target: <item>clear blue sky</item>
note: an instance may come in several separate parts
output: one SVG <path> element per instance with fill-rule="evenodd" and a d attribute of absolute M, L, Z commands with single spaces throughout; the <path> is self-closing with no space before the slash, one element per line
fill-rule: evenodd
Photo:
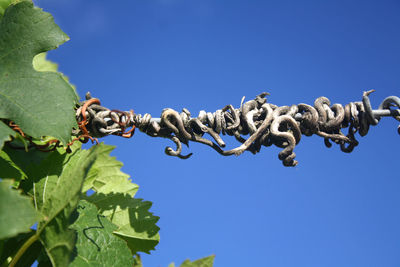
<path fill-rule="evenodd" d="M 400 2 L 396 0 L 368 1 L 337 1 L 169 0 L 102 1 L 86 0 L 34 1 L 55 16 L 56 23 L 72 38 L 49 56 L 71 80 L 82 97 L 88 89 L 108 107 L 159 116 L 163 108 L 169 107 L 179 110 L 186 106 L 194 115 L 201 110 L 214 111 L 228 104 L 238 107 L 244 94 L 250 100 L 263 91 L 270 92 L 269 102 L 280 105 L 314 102 L 315 98 L 324 95 L 335 104 L 361 100 L 363 90 L 377 89 L 370 99 L 374 108 L 388 95 L 400 95 Z M 338 147 L 327 149 L 320 137 L 304 137 L 295 150 L 299 164 L 296 168 L 284 168 L 277 156 L 279 148 L 265 148 L 256 156 L 247 152 L 239 157 L 223 157 L 207 147 L 191 143 L 192 158 L 186 161 L 164 155 L 164 147 L 171 145 L 170 140 L 151 138 L 138 131 L 132 139 L 104 138 L 104 143 L 117 145 L 114 155 L 126 165 L 122 169 L 132 176 L 134 182 L 140 185 L 139 197 L 153 202 L 152 211 L 160 217 L 161 242 L 151 256 L 143 255 L 144 267 L 166 266 L 171 262 L 180 263 L 187 258 L 195 259 L 212 254 L 216 254 L 215 267 L 258 266 L 326 266 L 400 266 L 400 186 L 399 163 L 400 137 L 397 133 L 397 121 L 387 117 L 365 137 L 360 138 L 360 144 L 351 155 L 342 153 Z"/>

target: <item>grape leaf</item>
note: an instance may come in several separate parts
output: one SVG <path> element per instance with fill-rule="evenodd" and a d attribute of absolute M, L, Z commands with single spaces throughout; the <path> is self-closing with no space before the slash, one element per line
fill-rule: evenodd
<path fill-rule="evenodd" d="M 98 213 L 96 206 L 84 200 L 80 200 L 78 207 L 79 217 L 71 227 L 77 231 L 77 239 L 75 256 L 74 260 L 70 265 L 71 267 L 90 266 L 96 267 L 99 266 L 132 266 L 134 262 L 130 251 L 125 242 L 113 234 L 113 232 L 117 227 L 111 223 L 108 219 Z"/>
<path fill-rule="evenodd" d="M 140 255 L 139 256 L 138 254 L 133 257 L 134 260 L 133 267 L 143 267 Z"/>
<path fill-rule="evenodd" d="M 102 215 L 106 216 L 110 221 L 118 227 L 113 233 L 126 240 L 126 241 L 133 254 L 139 252 L 144 252 L 148 253 L 159 243 L 159 228 L 156 224 L 159 218 L 150 212 L 151 202 L 135 199 L 133 197 L 139 187 L 129 181 L 129 176 L 121 172 L 122 163 L 118 161 L 113 157 L 108 155 L 115 147 L 100 144 L 100 151 L 96 161 L 91 169 L 83 187 L 84 192 L 91 189 L 96 192 L 86 199 L 97 206 Z"/>
<path fill-rule="evenodd" d="M 26 176 L 22 169 L 19 168 L 11 159 L 8 154 L 4 151 L 0 150 L 0 168 L 1 172 L 0 174 L 0 178 L 7 179 L 13 179 L 17 180 L 17 181 Z"/>
<path fill-rule="evenodd" d="M 47 54 L 48 53 L 40 53 L 33 58 L 33 63 L 32 61 L 33 67 L 36 71 L 40 71 L 44 72 L 46 71 L 53 72 L 57 72 L 58 70 L 58 64 L 51 61 L 46 58 Z"/>
<path fill-rule="evenodd" d="M 38 233 L 40 233 L 40 239 L 51 261 L 54 266 L 67 266 L 70 260 L 70 255 L 74 247 L 75 241 L 75 232 L 69 228 L 71 215 L 78 203 L 82 186 L 83 180 L 86 176 L 97 155 L 97 145 L 88 150 L 76 150 L 71 154 L 66 154 L 66 152 L 59 149 L 41 163 L 41 167 L 37 168 L 37 175 L 35 179 L 34 189 L 35 201 L 38 208 L 45 217 L 45 220 L 39 222 L 38 227 Z"/>
<path fill-rule="evenodd" d="M 50 72 L 55 72 L 59 73 L 66 82 L 75 90 L 75 86 L 70 83 L 68 77 L 62 73 L 58 71 L 58 64 L 51 61 L 47 59 L 47 54 L 46 52 L 36 55 L 33 59 L 33 67 L 36 71 L 43 72 L 49 71 Z M 78 94 L 77 96 L 76 94 L 77 99 L 79 98 Z"/>
<path fill-rule="evenodd" d="M 43 249 L 37 258 L 38 265 L 36 266 L 39 267 L 53 267 L 53 266 L 48 255 L 44 249 Z"/>
<path fill-rule="evenodd" d="M 0 151 L 3 148 L 4 142 L 11 140 L 10 136 L 14 136 L 17 134 L 13 130 L 0 120 Z"/>
<path fill-rule="evenodd" d="M 14 149 L 9 146 L 5 146 L 3 150 L 0 153 L 0 169 L 1 171 L 0 178 L 12 178 L 18 181 L 25 179 L 30 176 L 30 172 L 36 168 L 44 159 L 52 154 L 44 152 L 34 149 L 29 149 L 29 151 L 25 151 L 24 149 Z M 29 194 L 33 199 L 33 192 L 32 194 L 33 184 L 31 180 L 28 184 L 22 182 L 19 187 Z"/>
<path fill-rule="evenodd" d="M 159 228 L 156 224 L 160 217 L 154 215 L 149 210 L 152 204 L 151 202 L 140 199 L 133 198 L 126 194 L 117 194 L 111 193 L 109 194 L 94 194 L 87 199 L 96 205 L 104 216 L 106 216 L 113 223 L 119 227 L 113 233 L 126 241 L 133 254 L 140 252 L 150 253 L 159 242 L 160 237 L 158 233 Z"/>
<path fill-rule="evenodd" d="M 120 170 L 123 165 L 122 162 L 116 160 L 115 157 L 111 157 L 109 154 L 113 151 L 115 147 L 113 146 L 106 145 L 102 143 L 99 147 L 98 157 L 90 170 L 87 177 L 84 182 L 82 189 L 82 192 L 85 192 L 91 189 L 97 192 L 106 194 L 111 193 L 120 193 L 127 194 L 133 197 L 137 191 L 139 187 L 135 184 L 131 182 L 128 175 L 124 173 Z"/>
<path fill-rule="evenodd" d="M 5 244 L 2 244 L 2 249 L 0 249 L 0 264 L 1 262 L 3 267 L 7 261 L 9 263 L 10 257 L 13 258 L 17 252 L 29 238 L 33 236 L 36 232 L 32 231 L 28 233 L 22 233 L 16 236 L 2 241 Z M 38 239 L 37 241 L 33 242 L 25 252 L 23 257 L 21 257 L 15 265 L 16 267 L 31 266 L 40 254 L 43 249 L 43 247 Z"/>
<path fill-rule="evenodd" d="M 43 136 L 51 136 L 60 140 L 65 144 L 70 139 L 72 127 L 76 126 L 76 122 L 73 108 L 78 99 L 74 90 L 63 78 L 61 74 L 53 72 L 38 72 L 33 67 L 32 62 L 35 55 L 53 49 L 68 40 L 68 36 L 55 24 L 51 15 L 38 8 L 34 8 L 32 2 L 23 1 L 7 8 L 0 23 L 0 118 L 13 120 L 27 134 L 36 138 Z"/>
<path fill-rule="evenodd" d="M 97 155 L 97 145 L 88 150 L 77 149 L 81 145 L 77 144 L 72 147 L 73 153 L 67 154 L 64 148 L 59 148 L 55 151 L 50 153 L 45 153 L 32 150 L 28 152 L 18 151 L 18 152 L 6 150 L 15 163 L 26 173 L 27 178 L 21 181 L 20 186 L 26 192 L 33 197 L 36 209 L 42 213 L 45 218 L 38 223 L 37 232 L 51 262 L 54 266 L 67 266 L 71 259 L 70 256 L 75 244 L 76 236 L 75 231 L 69 229 L 71 222 L 71 216 L 77 205 L 80 197 L 83 180 L 86 176 Z M 37 154 L 40 159 L 36 162 L 22 160 L 30 153 L 32 153 L 29 157 Z"/>
<path fill-rule="evenodd" d="M 28 233 L 23 233 L 11 238 L 4 240 L 3 250 L 0 249 L 0 263 L 4 263 L 0 266 L 5 266 L 5 263 L 15 256 L 18 251 L 24 244 L 30 238 L 36 233 L 32 230 Z M 32 266 L 32 265 L 43 250 L 43 246 L 37 239 L 34 243 L 29 246 L 25 252 L 23 257 L 19 258 L 19 259 L 15 266 L 18 267 Z"/>
<path fill-rule="evenodd" d="M 5 9 L 12 3 L 17 1 L 14 0 L 0 0 L 0 19 L 1 19 L 5 11 Z"/>
<path fill-rule="evenodd" d="M 71 203 L 69 203 L 45 225 L 46 226 L 41 225 L 40 234 L 40 240 L 43 245 L 50 260 L 53 266 L 67 266 L 71 260 L 71 254 L 74 248 L 76 239 L 76 232 L 69 228 L 70 224 L 70 218 L 72 213 L 75 209 L 77 203 L 77 199 L 75 202 L 71 199 Z"/>
<path fill-rule="evenodd" d="M 17 235 L 18 233 L 29 232 L 32 225 L 36 222 L 39 217 L 32 204 L 31 198 L 22 195 L 16 190 L 11 188 L 12 182 L 11 180 L 2 180 L 0 183 L 0 214 L 3 214 L 0 218 L 0 239 L 8 238 Z"/>
<path fill-rule="evenodd" d="M 214 262 L 215 255 L 211 255 L 211 256 L 206 257 L 196 260 L 192 262 L 188 259 L 183 262 L 180 266 L 181 267 L 212 267 Z M 168 267 L 173 267 L 176 265 L 172 264 Z"/>

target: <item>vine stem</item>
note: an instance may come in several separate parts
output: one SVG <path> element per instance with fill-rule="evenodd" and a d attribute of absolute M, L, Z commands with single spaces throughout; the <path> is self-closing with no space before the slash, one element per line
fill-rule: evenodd
<path fill-rule="evenodd" d="M 14 267 L 18 261 L 25 252 L 34 242 L 38 240 L 39 236 L 40 235 L 34 234 L 25 242 L 17 252 L 13 259 L 12 260 L 9 265 L 9 267 Z"/>

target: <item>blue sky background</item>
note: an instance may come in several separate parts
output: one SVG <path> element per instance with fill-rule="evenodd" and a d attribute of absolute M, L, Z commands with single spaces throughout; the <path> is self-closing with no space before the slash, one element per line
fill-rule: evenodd
<path fill-rule="evenodd" d="M 49 55 L 50 59 L 59 63 L 61 71 L 68 75 L 82 97 L 88 90 L 107 107 L 159 116 L 163 108 L 169 107 L 179 110 L 186 106 L 195 116 L 202 109 L 214 111 L 228 104 L 238 107 L 243 95 L 249 100 L 264 91 L 270 92 L 269 102 L 279 105 L 288 105 L 302 102 L 312 104 L 315 98 L 324 95 L 335 104 L 361 100 L 363 90 L 377 89 L 370 97 L 374 108 L 388 95 L 400 95 L 400 2 L 396 0 L 368 1 L 342 1 L 166 0 L 104 1 L 84 0 L 34 1 L 46 11 L 51 12 L 62 29 L 70 36 L 71 40 Z M 143 255 L 144 267 L 167 266 L 171 262 L 180 263 L 187 258 L 196 259 L 215 253 L 215 267 L 239 266 L 400 266 L 400 204 L 399 145 L 400 137 L 397 133 L 397 122 L 391 118 L 385 118 L 365 136 L 352 154 L 344 154 L 338 147 L 326 148 L 321 137 L 304 137 L 295 150 L 300 164 L 294 168 L 283 167 L 277 155 L 280 149 L 272 147 L 265 148 L 257 155 L 246 153 L 238 157 L 223 157 L 207 147 L 191 143 L 192 158 L 185 161 L 164 154 L 164 148 L 171 145 L 170 140 L 151 138 L 138 131 L 132 139 L 104 138 L 103 142 L 117 146 L 113 154 L 126 165 L 122 168 L 141 186 L 137 196 L 153 202 L 152 211 L 160 217 L 161 241 L 153 255 Z"/>

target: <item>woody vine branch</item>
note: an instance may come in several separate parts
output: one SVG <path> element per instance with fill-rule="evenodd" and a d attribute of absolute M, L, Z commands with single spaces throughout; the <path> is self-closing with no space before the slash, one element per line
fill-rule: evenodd
<path fill-rule="evenodd" d="M 73 130 L 73 134 L 81 141 L 86 142 L 90 139 L 94 142 L 98 138 L 110 135 L 116 135 L 128 138 L 132 136 L 136 128 L 152 137 L 162 137 L 172 140 L 177 148 L 165 147 L 166 155 L 175 156 L 184 159 L 189 158 L 192 154 L 182 155 L 182 143 L 188 145 L 190 141 L 205 144 L 224 156 L 239 155 L 247 150 L 254 154 L 258 153 L 263 146 L 267 147 L 273 145 L 283 149 L 278 155 L 284 166 L 294 166 L 298 164 L 294 150 L 301 140 L 302 135 L 310 136 L 315 135 L 322 137 L 327 147 L 331 147 L 333 143 L 339 145 L 343 152 L 350 153 L 358 144 L 356 133 L 363 137 L 367 134 L 371 125 L 377 125 L 382 117 L 390 116 L 400 122 L 400 98 L 396 96 L 390 96 L 384 99 L 377 109 L 372 109 L 369 96 L 374 90 L 363 92 L 362 101 L 348 103 L 344 106 L 340 104 L 332 104 L 327 97 L 320 97 L 316 99 L 313 106 L 302 103 L 295 105 L 279 107 L 266 101 L 268 93 L 262 93 L 252 100 L 243 103 L 244 97 L 239 108 L 228 105 L 212 113 L 201 110 L 196 118 L 185 108 L 180 113 L 170 108 L 163 109 L 160 118 L 154 118 L 149 114 L 136 114 L 132 111 L 111 110 L 101 105 L 99 100 L 91 97 L 90 93 L 86 94 L 86 99 L 77 107 L 76 114 L 79 128 Z M 242 144 L 233 149 L 225 150 L 225 143 L 220 135 L 233 136 Z M 347 134 L 342 132 L 347 127 Z M 397 131 L 400 135 L 400 125 Z M 207 133 L 210 138 L 204 138 Z"/>

